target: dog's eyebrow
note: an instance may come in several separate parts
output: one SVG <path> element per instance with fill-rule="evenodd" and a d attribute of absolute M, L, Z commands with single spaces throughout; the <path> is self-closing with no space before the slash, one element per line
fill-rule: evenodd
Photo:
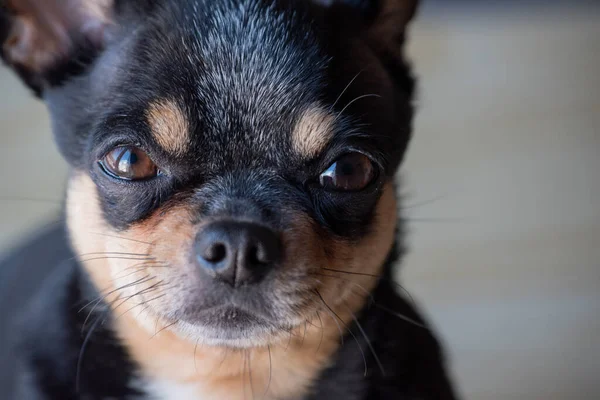
<path fill-rule="evenodd" d="M 179 155 L 185 153 L 189 145 L 189 122 L 183 109 L 176 101 L 168 99 L 160 99 L 150 104 L 146 113 L 147 120 L 153 136 L 157 143 L 164 149 L 172 154 Z"/>
<path fill-rule="evenodd" d="M 333 136 L 333 125 L 335 120 L 334 116 L 318 105 L 314 105 L 306 110 L 298 119 L 292 133 L 292 144 L 295 151 L 303 156 L 312 158 L 321 152 L 329 142 Z"/>

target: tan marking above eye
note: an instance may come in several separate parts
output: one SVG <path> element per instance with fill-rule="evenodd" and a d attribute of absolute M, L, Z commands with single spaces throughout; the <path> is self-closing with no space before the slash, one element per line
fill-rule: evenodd
<path fill-rule="evenodd" d="M 297 122 L 292 134 L 292 144 L 295 151 L 301 155 L 307 157 L 314 157 L 323 150 L 330 140 L 333 134 L 332 128 L 334 120 L 334 116 L 319 106 L 314 106 L 304 112 Z"/>
<path fill-rule="evenodd" d="M 189 146 L 189 123 L 184 110 L 177 102 L 173 100 L 162 99 L 150 104 L 146 113 L 147 120 L 155 140 L 164 149 L 168 152 L 177 155 L 185 153 Z"/>

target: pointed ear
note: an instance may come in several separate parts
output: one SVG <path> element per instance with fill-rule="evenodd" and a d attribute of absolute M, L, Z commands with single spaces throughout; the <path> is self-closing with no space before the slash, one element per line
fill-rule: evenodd
<path fill-rule="evenodd" d="M 80 72 L 97 54 L 103 48 L 105 28 L 111 23 L 113 0 L 0 0 L 0 53 L 5 63 L 15 70 L 29 87 L 39 94 L 47 87 L 58 84 L 69 76 Z"/>
<path fill-rule="evenodd" d="M 399 47 L 403 44 L 407 25 L 414 16 L 417 9 L 418 0 L 369 0 L 368 3 L 371 3 L 369 27 L 369 35 L 373 41 L 384 48 L 395 47 Z"/>
<path fill-rule="evenodd" d="M 391 51 L 395 52 L 400 48 L 404 41 L 406 27 L 417 11 L 418 0 L 312 0 L 320 5 L 333 10 L 337 9 L 342 10 L 350 10 L 354 15 L 358 15 L 367 30 L 367 34 L 370 40 L 377 50 L 387 52 Z"/>

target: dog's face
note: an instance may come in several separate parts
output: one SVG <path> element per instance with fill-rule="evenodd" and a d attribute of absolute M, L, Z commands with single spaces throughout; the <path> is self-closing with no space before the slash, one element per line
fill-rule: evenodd
<path fill-rule="evenodd" d="M 169 331 L 210 344 L 242 347 L 266 345 L 331 311 L 346 315 L 361 308 L 395 240 L 396 210 L 393 178 L 410 137 L 412 82 L 400 52 L 405 26 L 414 11 L 414 1 L 402 0 L 321 3 L 305 1 L 242 0 L 88 1 L 10 0 L 3 17 L 3 57 L 48 104 L 59 148 L 72 167 L 66 210 L 74 247 L 88 273 L 118 314 L 130 311 L 143 325 L 155 330 L 154 319 Z"/>

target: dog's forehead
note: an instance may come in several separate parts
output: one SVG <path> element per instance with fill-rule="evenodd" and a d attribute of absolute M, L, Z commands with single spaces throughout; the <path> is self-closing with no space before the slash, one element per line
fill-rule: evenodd
<path fill-rule="evenodd" d="M 141 105 L 152 138 L 167 152 L 180 155 L 200 150 L 208 156 L 217 154 L 219 163 L 251 162 L 257 158 L 273 157 L 283 159 L 292 155 L 314 156 L 326 145 L 332 133 L 334 119 L 322 102 L 327 60 L 308 20 L 294 12 L 253 1 L 227 1 L 209 5 L 199 1 L 183 3 L 171 10 L 172 16 L 159 18 L 147 25 L 131 49 L 131 68 L 139 83 L 132 100 L 144 99 Z M 173 20 L 178 21 L 173 29 Z"/>

